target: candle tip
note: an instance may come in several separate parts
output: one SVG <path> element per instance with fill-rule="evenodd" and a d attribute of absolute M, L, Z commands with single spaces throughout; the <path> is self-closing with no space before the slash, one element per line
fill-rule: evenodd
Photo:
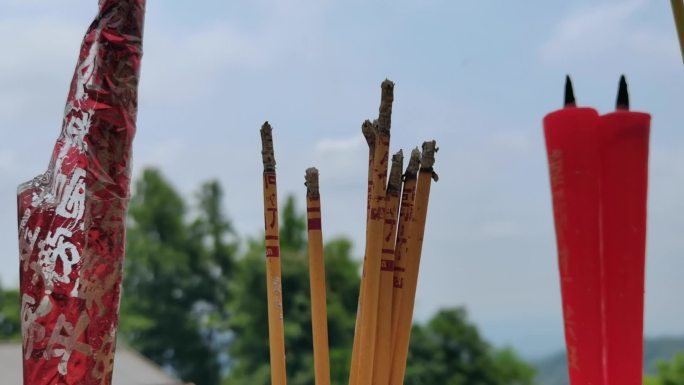
<path fill-rule="evenodd" d="M 565 91 L 564 104 L 565 107 L 572 107 L 576 106 L 576 102 L 573 87 L 572 82 L 569 76 L 570 75 L 566 75 Z"/>
<path fill-rule="evenodd" d="M 629 110 L 629 99 L 628 88 L 626 80 L 624 73 L 620 79 L 618 92 L 616 104 L 616 109 L 621 110 Z"/>

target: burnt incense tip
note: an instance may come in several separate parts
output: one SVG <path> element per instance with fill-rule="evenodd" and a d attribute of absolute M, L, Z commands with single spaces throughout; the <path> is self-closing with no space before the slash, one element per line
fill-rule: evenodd
<path fill-rule="evenodd" d="M 374 138 L 376 138 L 382 135 L 383 134 L 380 129 L 379 121 L 378 119 L 374 119 L 372 123 L 372 129 L 374 134 Z"/>
<path fill-rule="evenodd" d="M 276 166 L 273 142 L 272 129 L 271 125 L 266 121 L 262 126 L 260 131 L 261 135 L 262 145 L 262 162 L 263 160 L 264 171 L 274 171 Z"/>
<path fill-rule="evenodd" d="M 569 76 L 570 75 L 566 75 L 565 89 L 564 102 L 564 106 L 567 107 L 572 107 L 576 106 L 576 101 L 573 88 L 572 82 Z"/>
<path fill-rule="evenodd" d="M 420 164 L 420 172 L 431 172 L 434 180 L 437 181 L 439 179 L 433 168 L 435 161 L 435 153 L 439 150 L 436 146 L 436 140 L 424 142 L 422 146 L 422 156 Z"/>
<path fill-rule="evenodd" d="M 362 132 L 366 140 L 368 145 L 371 150 L 374 146 L 375 140 L 375 132 L 373 123 L 369 120 L 365 120 L 362 125 Z"/>
<path fill-rule="evenodd" d="M 394 83 L 387 79 L 381 84 L 381 102 L 379 110 L 378 124 L 379 128 L 379 132 L 384 135 L 389 135 L 391 126 L 392 105 L 394 98 Z"/>
<path fill-rule="evenodd" d="M 397 153 L 392 156 L 392 163 L 388 180 L 387 192 L 399 194 L 401 190 L 402 177 L 403 161 L 404 158 L 402 149 L 397 152 Z"/>
<path fill-rule="evenodd" d="M 417 174 L 420 167 L 421 153 L 418 147 L 412 150 L 408 165 L 404 174 L 404 180 L 415 179 Z"/>
<path fill-rule="evenodd" d="M 388 89 L 393 89 L 394 85 L 395 85 L 394 82 L 386 78 L 383 82 L 382 81 L 381 87 L 383 90 Z"/>
<path fill-rule="evenodd" d="M 320 196 L 319 189 L 319 173 L 316 168 L 312 167 L 307 169 L 305 173 L 305 185 L 307 189 L 307 197 L 312 197 L 312 198 Z"/>
<path fill-rule="evenodd" d="M 616 109 L 621 110 L 629 110 L 629 99 L 628 88 L 626 80 L 625 75 L 621 75 L 618 91 L 616 105 Z"/>

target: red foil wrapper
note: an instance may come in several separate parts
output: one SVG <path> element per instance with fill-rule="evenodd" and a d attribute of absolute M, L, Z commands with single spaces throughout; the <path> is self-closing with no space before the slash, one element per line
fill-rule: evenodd
<path fill-rule="evenodd" d="M 126 209 L 129 196 L 131 149 L 137 113 L 137 93 L 141 55 L 145 0 L 100 0 L 98 15 L 86 33 L 68 96 L 61 134 L 57 140 L 47 173 L 19 186 L 18 203 L 22 334 L 23 338 L 24 385 L 76 384 L 83 385 L 111 383 L 124 257 Z"/>

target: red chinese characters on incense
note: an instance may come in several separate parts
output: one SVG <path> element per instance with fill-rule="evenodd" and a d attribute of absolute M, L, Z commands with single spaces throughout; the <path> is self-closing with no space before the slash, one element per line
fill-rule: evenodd
<path fill-rule="evenodd" d="M 569 77 L 566 84 L 565 108 L 545 116 L 544 123 L 553 202 L 569 371 L 571 384 L 637 385 L 642 383 L 643 349 L 643 321 L 644 279 L 650 114 L 630 112 L 626 81 L 622 77 L 620 84 L 616 112 L 600 116 L 594 108 L 577 108 Z"/>
<path fill-rule="evenodd" d="M 111 383 L 124 255 L 125 219 L 129 193 L 131 148 L 137 112 L 137 92 L 140 67 L 145 0 L 101 0 L 97 17 L 85 35 L 75 73 L 69 90 L 62 130 L 54 149 L 48 171 L 31 181 L 19 186 L 18 193 L 21 304 L 24 385 L 73 384 L 86 385 Z"/>

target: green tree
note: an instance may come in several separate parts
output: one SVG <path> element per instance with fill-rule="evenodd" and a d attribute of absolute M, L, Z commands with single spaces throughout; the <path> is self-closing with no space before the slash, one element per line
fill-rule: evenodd
<path fill-rule="evenodd" d="M 18 289 L 2 289 L 0 286 L 0 341 L 17 341 L 21 339 L 20 310 L 20 295 Z"/>
<path fill-rule="evenodd" d="M 265 272 L 265 254 L 263 242 L 252 240 L 244 257 L 239 261 L 236 275 L 231 286 L 234 291 L 230 308 L 232 312 L 231 327 L 234 337 L 230 348 L 231 370 L 225 384 L 265 385 L 270 383 L 269 351 Z M 313 384 L 313 365 L 308 260 L 306 252 L 306 233 L 305 216 L 298 211 L 293 197 L 289 197 L 282 210 L 281 227 L 281 254 L 288 383 L 294 385 L 304 385 Z M 345 239 L 337 239 L 327 243 L 325 247 L 329 337 L 332 383 L 337 384 L 346 384 L 348 374 L 353 336 L 359 284 L 358 265 L 351 257 L 352 243 Z"/>
<path fill-rule="evenodd" d="M 135 186 L 135 193 L 130 202 L 127 247 L 120 333 L 127 343 L 163 367 L 171 368 L 182 378 L 200 385 L 214 385 L 220 382 L 221 373 L 220 352 L 227 347 L 226 325 L 227 315 L 225 306 L 229 297 L 227 283 L 231 275 L 237 246 L 231 224 L 222 213 L 221 206 L 222 191 L 215 181 L 202 186 L 198 194 L 197 218 L 189 224 L 187 220 L 188 210 L 182 198 L 157 170 L 145 170 Z"/>
<path fill-rule="evenodd" d="M 663 361 L 658 363 L 658 373 L 654 376 L 645 378 L 645 385 L 684 385 L 684 353 L 680 353 L 675 356 L 671 362 Z"/>
<path fill-rule="evenodd" d="M 270 383 L 270 374 L 264 243 L 262 239 L 248 241 L 245 253 L 238 259 L 238 239 L 221 206 L 223 192 L 217 182 L 202 184 L 191 208 L 157 170 L 145 170 L 135 186 L 129 209 L 126 262 L 119 334 L 125 342 L 165 368 L 173 370 L 183 379 L 201 385 L 227 384 L 236 385 L 266 385 Z M 414 325 L 405 383 L 411 385 L 433 384 L 456 385 L 531 385 L 534 372 L 509 349 L 497 350 L 482 339 L 475 325 L 467 321 L 465 309 L 449 309 L 438 312 L 426 325 Z M 289 385 L 314 385 L 308 261 L 306 250 L 306 219 L 291 195 L 283 205 L 281 223 L 281 254 L 288 379 Z M 347 384 L 359 288 L 359 265 L 352 257 L 352 244 L 346 238 L 330 240 L 325 246 L 329 338 L 332 384 Z M 0 339 L 19 339 L 20 325 L 19 290 L 0 290 Z M 682 370 L 684 358 L 674 363 L 661 365 L 661 378 L 670 379 Z M 664 380 L 656 385 L 682 385 Z"/>
<path fill-rule="evenodd" d="M 406 375 L 405 384 L 414 385 L 442 384 L 449 385 L 532 385 L 535 371 L 528 365 L 524 363 L 509 349 L 496 350 L 481 338 L 476 326 L 468 322 L 466 311 L 461 308 L 440 310 L 426 325 L 415 325 L 412 332 Z"/>

